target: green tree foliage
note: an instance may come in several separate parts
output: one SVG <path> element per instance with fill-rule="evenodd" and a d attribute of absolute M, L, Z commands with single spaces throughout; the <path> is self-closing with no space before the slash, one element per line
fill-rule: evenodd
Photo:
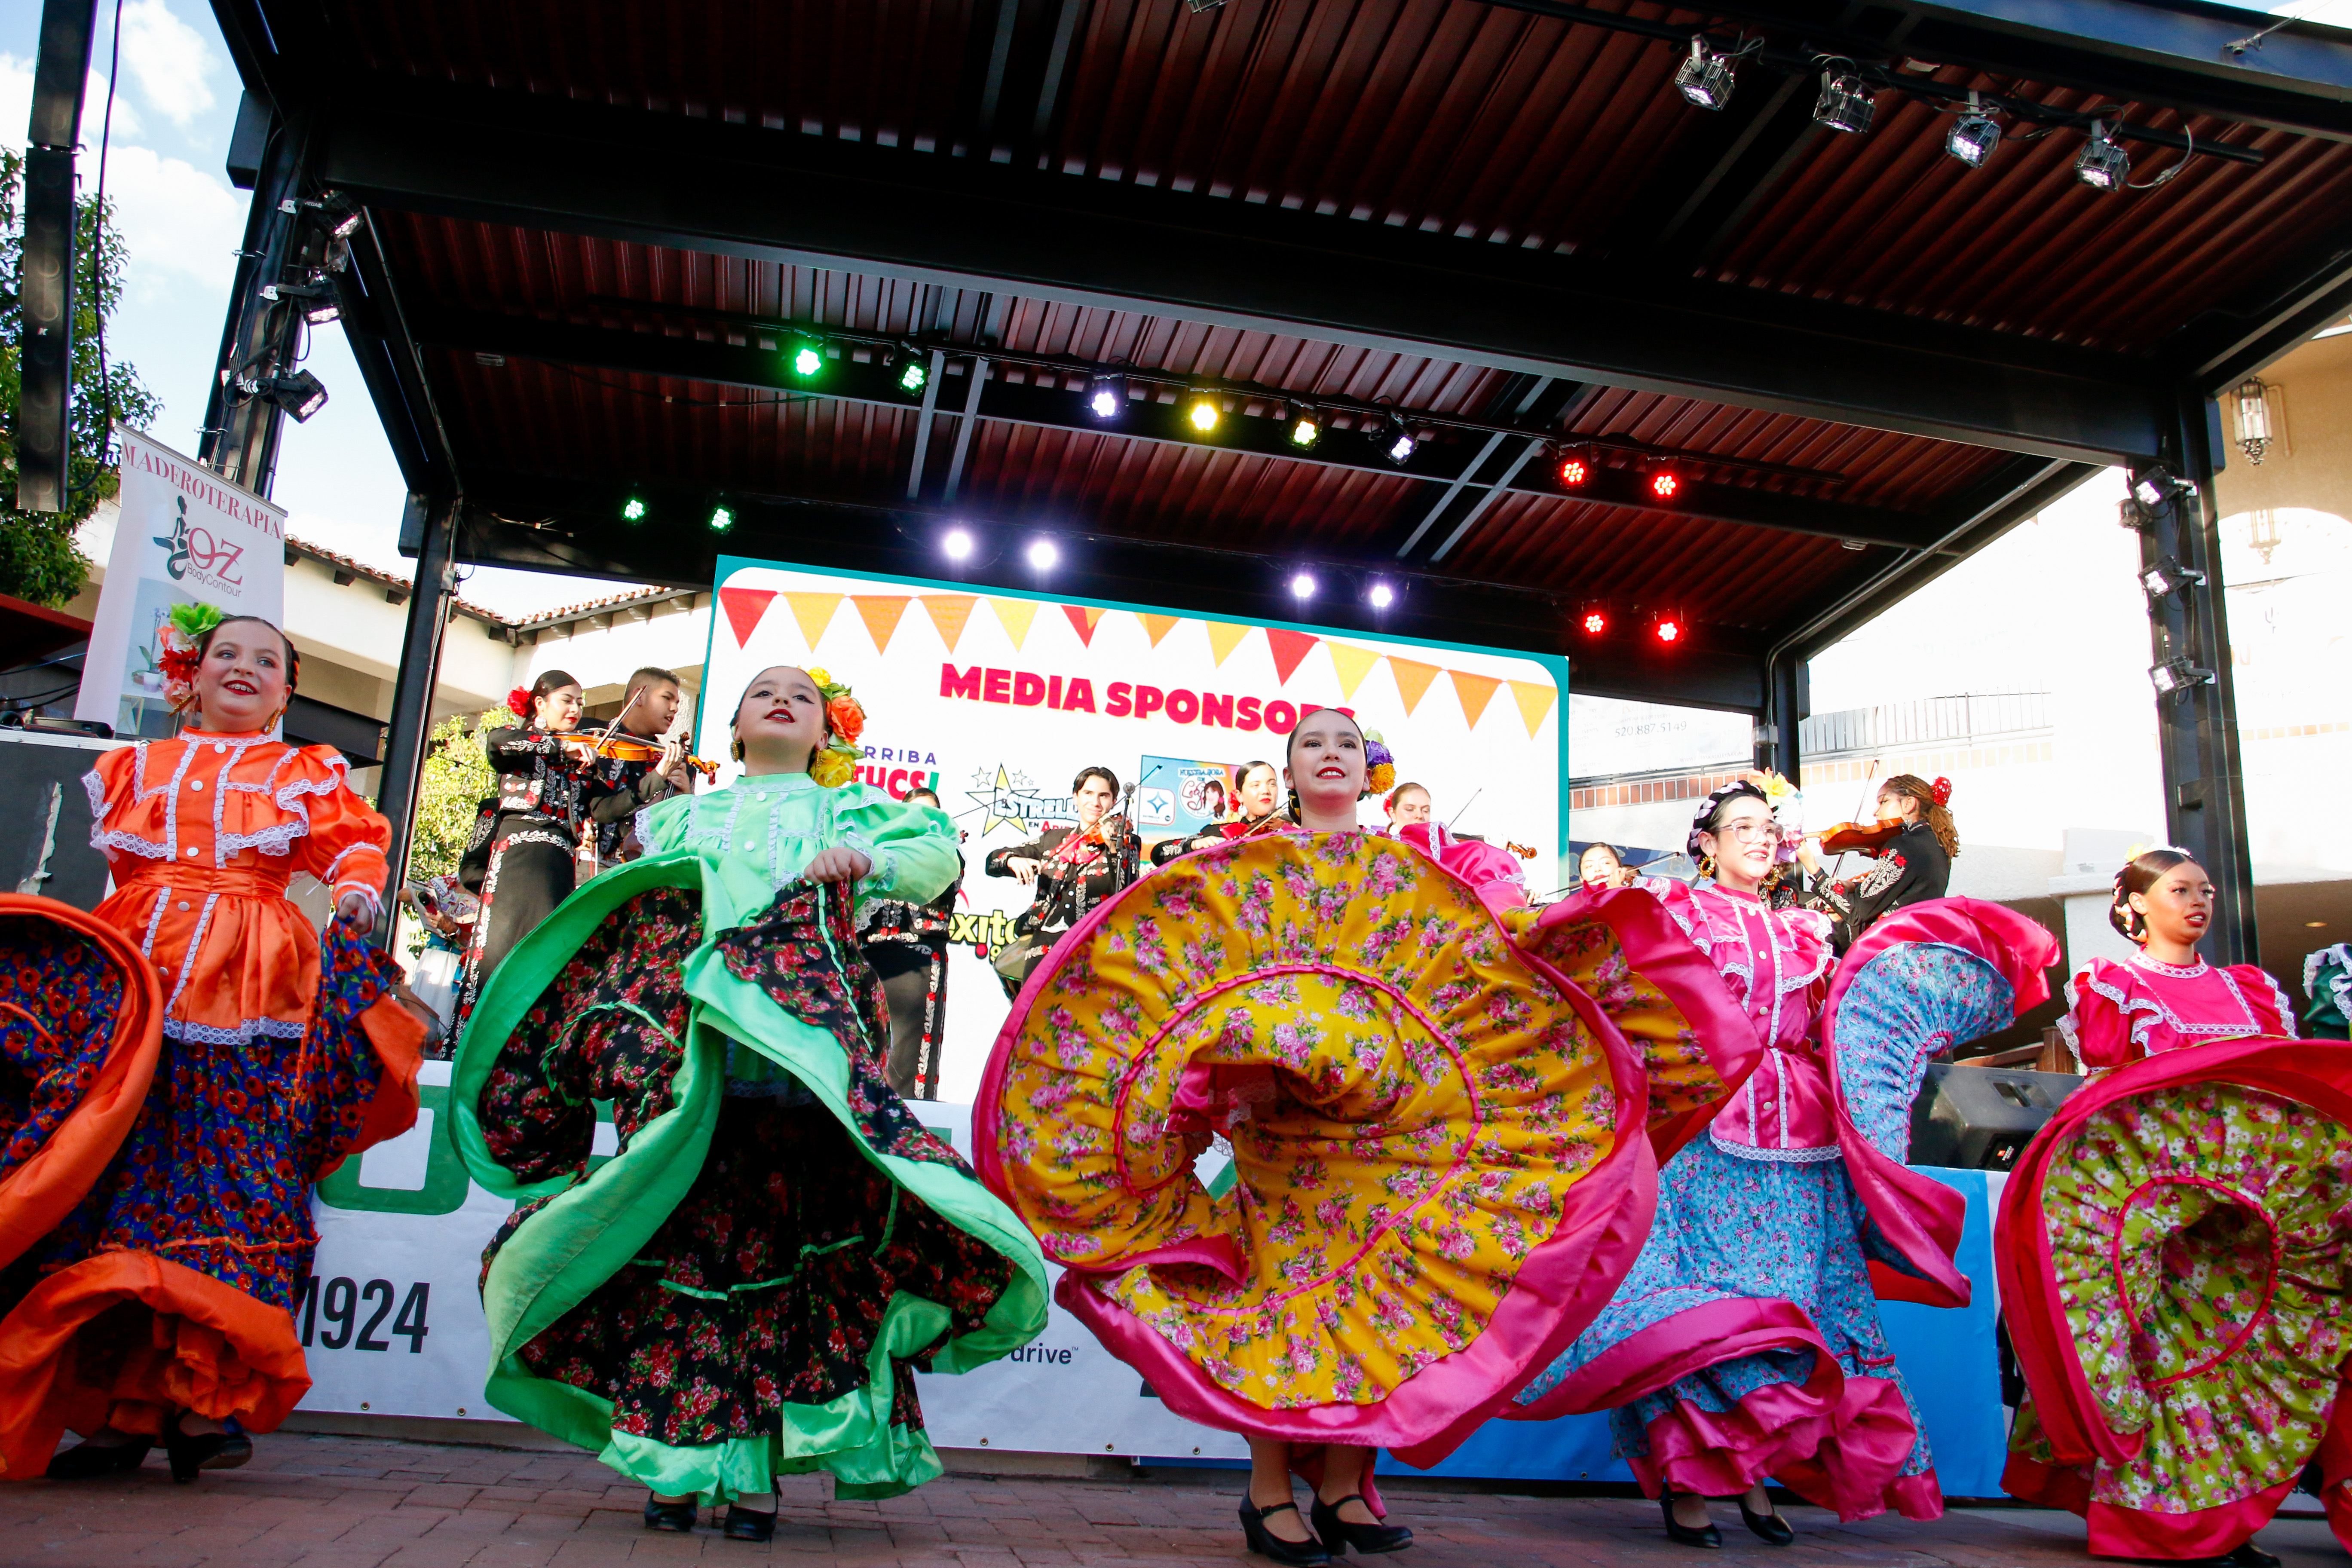
<path fill-rule="evenodd" d="M 477 738 L 482 730 L 514 723 L 511 713 L 496 708 L 472 719 L 453 715 L 434 729 L 424 763 L 408 868 L 413 879 L 454 874 L 471 832 L 478 803 L 497 792 L 497 776 Z"/>
<path fill-rule="evenodd" d="M 101 374 L 99 327 L 101 314 L 111 317 L 121 300 L 126 255 L 109 202 L 103 213 L 93 195 L 77 202 L 71 412 L 68 454 L 68 510 L 59 514 L 16 510 L 17 415 L 21 383 L 24 155 L 0 149 L 0 592 L 45 605 L 60 607 L 80 592 L 91 565 L 74 545 L 75 530 L 119 488 L 119 469 L 110 464 L 110 432 L 116 422 L 144 430 L 161 414 L 162 404 L 127 363 L 111 361 Z"/>

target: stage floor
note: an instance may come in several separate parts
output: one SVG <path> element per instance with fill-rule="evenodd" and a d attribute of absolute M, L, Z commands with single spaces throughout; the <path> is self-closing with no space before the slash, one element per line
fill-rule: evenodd
<path fill-rule="evenodd" d="M 769 1549 L 725 1541 L 708 1529 L 689 1537 L 647 1533 L 636 1517 L 644 1496 L 589 1459 L 564 1454 L 281 1433 L 259 1440 L 252 1466 L 174 1487 L 156 1453 L 136 1476 L 94 1483 L 0 1484 L 0 1563 L 248 1568 L 600 1568 L 617 1563 L 740 1563 L 769 1557 L 884 1568 L 1017 1568 L 1112 1563 L 1164 1565 L 1244 1563 L 1226 1479 L 1213 1487 L 1183 1482 L 1016 1479 L 951 1476 L 889 1503 L 834 1502 L 815 1478 L 789 1482 L 777 1538 Z M 1589 1568 L 1597 1565 L 1749 1562 L 1860 1568 L 2032 1568 L 2085 1563 L 2081 1523 L 2068 1516 L 2010 1509 L 1958 1510 L 1931 1524 L 1887 1519 L 1841 1528 L 1815 1509 L 1789 1509 L 1800 1542 L 1778 1552 L 1749 1537 L 1733 1517 L 1722 1553 L 1692 1553 L 1664 1542 L 1654 1505 L 1624 1499 L 1538 1498 L 1443 1490 L 1427 1483 L 1397 1492 L 1391 1504 L 1421 1538 L 1399 1568 Z M 2317 1520 L 2281 1520 L 2259 1539 L 2296 1568 L 2342 1563 L 2341 1552 Z"/>

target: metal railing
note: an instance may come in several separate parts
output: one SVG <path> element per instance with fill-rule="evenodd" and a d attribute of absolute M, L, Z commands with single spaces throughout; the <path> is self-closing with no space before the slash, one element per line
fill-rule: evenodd
<path fill-rule="evenodd" d="M 2031 734 L 2051 729 L 2048 692 L 2013 692 L 1940 697 L 1817 714 L 1803 720 L 1800 732 L 1800 754 L 1807 763 Z"/>

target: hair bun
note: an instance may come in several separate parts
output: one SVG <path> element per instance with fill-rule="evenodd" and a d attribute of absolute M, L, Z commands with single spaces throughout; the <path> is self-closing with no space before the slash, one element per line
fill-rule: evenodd
<path fill-rule="evenodd" d="M 1933 803 L 1938 806 L 1948 805 L 1951 797 L 1953 787 L 1950 780 L 1947 777 L 1938 776 L 1933 783 L 1931 793 Z"/>

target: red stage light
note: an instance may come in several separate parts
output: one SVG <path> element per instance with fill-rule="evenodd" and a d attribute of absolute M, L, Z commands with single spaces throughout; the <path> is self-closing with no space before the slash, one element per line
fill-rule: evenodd
<path fill-rule="evenodd" d="M 1680 488 L 1679 478 L 1672 470 L 1660 470 L 1652 475 L 1649 481 L 1649 488 L 1654 498 L 1661 500 L 1669 500 L 1675 498 Z"/>
<path fill-rule="evenodd" d="M 1572 488 L 1581 486 L 1590 478 L 1590 470 L 1585 460 L 1578 457 L 1570 457 L 1563 459 L 1559 466 L 1559 482 L 1565 487 Z"/>
<path fill-rule="evenodd" d="M 1582 616 L 1580 624 L 1583 631 L 1589 636 L 1599 636 L 1606 630 L 1608 622 L 1605 613 L 1592 609 Z"/>
<path fill-rule="evenodd" d="M 1677 641 L 1682 634 L 1682 629 L 1677 619 L 1670 616 L 1662 616 L 1654 623 L 1654 633 L 1660 642 L 1669 644 Z"/>

